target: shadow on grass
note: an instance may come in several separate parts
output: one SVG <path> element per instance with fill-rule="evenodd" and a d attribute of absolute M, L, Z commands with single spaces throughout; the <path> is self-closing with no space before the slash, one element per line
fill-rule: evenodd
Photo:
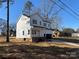
<path fill-rule="evenodd" d="M 24 45 L 18 45 L 20 46 L 16 45 L 12 45 L 14 46 L 9 46 L 5 47 L 4 45 L 4 47 L 0 47 L 0 59 L 78 59 L 79 57 L 79 48 L 63 48 L 52 46 L 54 47 L 40 47 L 36 46 Z"/>

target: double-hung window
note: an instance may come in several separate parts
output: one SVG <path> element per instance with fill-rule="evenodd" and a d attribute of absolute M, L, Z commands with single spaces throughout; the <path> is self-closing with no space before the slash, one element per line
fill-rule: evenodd
<path fill-rule="evenodd" d="M 48 24 L 44 23 L 43 22 L 43 26 L 46 26 Z"/>
<path fill-rule="evenodd" d="M 34 20 L 33 18 L 33 24 L 37 24 L 37 20 Z"/>

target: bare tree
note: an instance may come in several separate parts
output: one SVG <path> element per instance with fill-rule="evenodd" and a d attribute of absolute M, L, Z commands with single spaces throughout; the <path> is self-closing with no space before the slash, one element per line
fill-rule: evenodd
<path fill-rule="evenodd" d="M 8 31 L 10 31 L 9 35 L 12 36 L 16 36 L 16 24 L 10 24 L 9 28 L 10 30 Z"/>
<path fill-rule="evenodd" d="M 51 0 L 41 0 L 40 3 L 40 5 L 41 7 L 34 8 L 34 12 L 33 10 L 34 13 L 37 12 L 41 15 L 43 19 L 51 21 L 50 20 L 51 18 L 52 26 L 51 24 L 52 28 L 57 29 L 59 29 L 61 26 L 61 20 L 59 16 L 58 17 L 58 13 L 62 10 L 60 8 L 56 7 L 54 2 L 51 2 Z M 24 7 L 23 13 L 26 14 L 28 15 L 26 16 L 30 16 L 32 9 L 33 5 L 31 1 L 27 1 Z M 58 0 L 53 0 L 56 1 Z"/>
<path fill-rule="evenodd" d="M 33 5 L 31 1 L 27 1 L 25 4 L 23 12 L 23 14 L 26 14 L 27 16 L 31 16 L 30 15 L 32 8 Z"/>
<path fill-rule="evenodd" d="M 7 23 L 5 19 L 0 18 L 0 28 L 1 34 L 2 36 L 6 36 L 7 34 L 6 29 L 7 31 L 7 24 L 6 26 Z M 9 36 L 13 36 L 11 35 L 15 36 L 16 32 L 16 24 L 10 24 L 9 27 Z"/>
<path fill-rule="evenodd" d="M 7 2 L 7 34 L 6 38 L 7 38 L 6 42 L 9 42 L 9 6 L 10 2 L 13 2 L 13 0 L 0 0 L 0 5 L 1 5 L 6 2 Z"/>
<path fill-rule="evenodd" d="M 58 18 L 57 14 L 55 17 L 54 15 L 51 19 L 51 23 L 52 21 L 51 27 L 54 29 L 60 29 L 61 25 L 61 21 L 62 22 L 60 18 L 59 16 Z"/>
<path fill-rule="evenodd" d="M 0 27 L 1 33 L 2 35 L 6 35 L 7 25 L 6 24 L 6 20 L 5 20 L 1 18 L 0 19 Z"/>
<path fill-rule="evenodd" d="M 50 21 L 51 18 L 52 25 L 51 25 L 53 29 L 60 29 L 61 25 L 61 20 L 59 15 L 58 14 L 62 9 L 63 8 L 58 8 L 55 4 L 54 2 L 57 2 L 57 0 L 52 0 L 54 1 L 50 0 L 41 0 L 40 4 L 41 2 L 40 7 L 40 9 L 43 11 L 40 11 L 40 13 L 43 17 L 45 19 Z"/>

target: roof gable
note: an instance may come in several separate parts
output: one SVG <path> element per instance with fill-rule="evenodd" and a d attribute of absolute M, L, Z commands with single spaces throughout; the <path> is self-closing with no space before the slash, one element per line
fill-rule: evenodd
<path fill-rule="evenodd" d="M 51 21 L 49 20 L 44 19 L 38 12 L 34 13 L 33 14 L 29 16 L 26 14 L 22 14 L 28 17 L 32 17 L 36 15 L 38 16 L 45 22 L 51 23 Z"/>

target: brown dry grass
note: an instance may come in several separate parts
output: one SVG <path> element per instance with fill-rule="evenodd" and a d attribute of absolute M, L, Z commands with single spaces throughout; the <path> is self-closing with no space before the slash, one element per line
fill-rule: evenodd
<path fill-rule="evenodd" d="M 32 43 L 31 43 L 23 41 L 21 38 L 21 40 L 17 39 L 14 38 L 16 37 L 10 37 L 10 42 L 8 43 L 6 43 L 6 41 L 5 37 L 0 37 L 0 59 L 78 59 L 79 57 L 79 47 L 77 46 L 73 46 L 62 43 L 54 42 L 53 43 L 47 42 Z"/>
<path fill-rule="evenodd" d="M 23 45 L 21 44 L 28 45 L 37 46 L 42 47 L 46 47 L 55 46 L 59 47 L 72 48 L 79 48 L 79 46 L 76 46 L 65 44 L 61 42 L 45 42 L 33 43 L 27 42 L 22 39 L 16 39 L 16 37 L 10 37 L 10 43 L 6 43 L 6 37 L 0 37 L 0 46 L 4 46 L 15 45 Z"/>
<path fill-rule="evenodd" d="M 50 46 L 52 47 L 41 47 L 37 46 L 25 45 L 14 45 L 10 46 L 5 46 L 7 47 L 3 46 L 0 46 L 0 59 L 78 59 L 79 57 L 79 49 L 77 48 L 63 48 L 52 46 L 54 47 Z"/>

